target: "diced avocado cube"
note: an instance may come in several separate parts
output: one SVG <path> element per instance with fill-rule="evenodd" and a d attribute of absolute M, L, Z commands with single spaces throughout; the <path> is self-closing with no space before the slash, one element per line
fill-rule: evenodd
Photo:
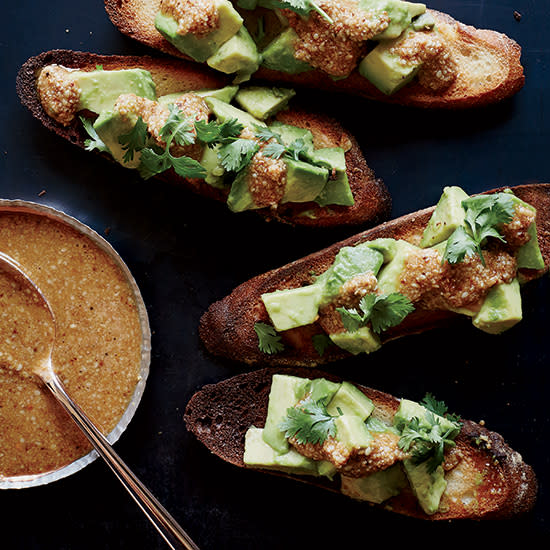
<path fill-rule="evenodd" d="M 293 202 L 299 203 L 312 201 L 317 197 L 324 187 L 328 179 L 328 170 L 302 161 L 288 158 L 283 158 L 287 168 L 285 191 L 280 203 Z"/>
<path fill-rule="evenodd" d="M 239 83 L 248 80 L 251 74 L 255 72 L 258 68 L 260 63 L 260 57 L 256 45 L 250 35 L 246 28 L 242 26 L 237 33 L 217 49 L 214 54 L 207 59 L 207 64 L 211 67 L 226 74 L 231 74 L 236 73 L 235 83 Z"/>
<path fill-rule="evenodd" d="M 374 409 L 374 404 L 364 393 L 351 383 L 344 381 L 330 402 L 327 408 L 327 412 L 333 416 L 338 415 L 340 410 L 344 415 L 349 415 L 358 416 L 364 422 L 371 414 Z"/>
<path fill-rule="evenodd" d="M 332 382 L 324 378 L 318 378 L 313 380 L 312 381 L 310 391 L 310 398 L 314 403 L 322 399 L 325 404 L 329 403 L 340 388 L 341 387 L 341 383 Z"/>
<path fill-rule="evenodd" d="M 360 417 L 351 415 L 344 415 L 335 417 L 334 422 L 336 429 L 336 433 L 335 438 L 349 449 L 362 448 L 368 447 L 374 438 L 367 429 L 365 423 Z"/>
<path fill-rule="evenodd" d="M 519 281 L 515 279 L 510 283 L 502 283 L 496 285 L 490 289 L 482 304 L 481 308 L 472 321 L 473 325 L 483 331 L 492 334 L 498 334 L 510 328 L 522 320 L 522 307 Z"/>
<path fill-rule="evenodd" d="M 264 127 L 268 125 L 257 119 L 248 113 L 214 97 L 206 97 L 205 101 L 219 122 L 224 122 L 231 119 L 235 119 L 245 126 L 254 130 L 256 125 Z"/>
<path fill-rule="evenodd" d="M 394 416 L 393 422 L 395 427 L 400 431 L 414 418 L 418 419 L 421 426 L 427 429 L 431 429 L 432 424 L 427 418 L 428 411 L 425 407 L 418 403 L 407 399 L 401 399 L 399 407 Z M 454 438 L 460 431 L 460 425 L 444 417 L 434 413 L 430 413 L 435 417 L 441 426 L 443 432 L 449 431 L 448 438 Z"/>
<path fill-rule="evenodd" d="M 392 52 L 392 49 L 401 38 L 385 41 L 376 46 L 360 63 L 358 69 L 360 74 L 367 79 L 382 92 L 387 95 L 391 95 L 408 83 L 414 78 L 421 66 L 422 62 L 417 60 L 405 60 L 397 54 Z"/>
<path fill-rule="evenodd" d="M 365 326 L 366 327 L 360 327 L 356 332 L 345 332 L 330 334 L 329 336 L 332 342 L 336 345 L 354 355 L 361 353 L 370 353 L 378 350 L 381 346 L 379 338 L 369 327 Z"/>
<path fill-rule="evenodd" d="M 290 26 L 279 35 L 272 40 L 262 52 L 262 65 L 269 69 L 288 73 L 295 74 L 311 70 L 313 68 L 308 64 L 295 58 L 294 51 L 295 53 L 294 44 L 298 37 L 295 31 Z"/>
<path fill-rule="evenodd" d="M 403 240 L 396 240 L 394 244 L 393 259 L 382 267 L 378 275 L 378 288 L 382 294 L 390 294 L 394 292 L 399 292 L 401 275 L 403 271 L 405 262 L 410 253 L 411 253 L 419 248 Z"/>
<path fill-rule="evenodd" d="M 284 290 L 279 290 L 269 293 L 265 293 L 261 295 L 262 300 L 265 306 L 273 325 L 277 331 L 283 331 L 302 326 L 312 324 L 316 319 L 318 315 L 318 309 L 322 294 L 322 286 L 317 284 L 313 284 L 307 286 Z"/>
<path fill-rule="evenodd" d="M 530 237 L 529 241 L 519 248 L 516 256 L 518 269 L 524 268 L 529 269 L 544 269 L 546 266 L 540 248 L 538 241 L 538 234 L 535 221 L 529 227 L 527 231 Z"/>
<path fill-rule="evenodd" d="M 76 79 L 81 91 L 78 110 L 88 110 L 98 114 L 112 109 L 120 94 L 129 93 L 152 100 L 156 100 L 156 88 L 150 73 L 142 69 L 135 69 L 113 70 L 96 70 L 89 72 L 75 71 Z"/>
<path fill-rule="evenodd" d="M 421 507 L 427 515 L 432 515 L 438 511 L 441 498 L 446 488 L 447 484 L 444 477 L 444 471 L 441 465 L 432 473 L 428 473 L 427 463 L 423 462 L 417 465 L 411 459 L 407 459 L 403 461 L 404 468 L 411 487 Z"/>
<path fill-rule="evenodd" d="M 225 171 L 218 156 L 218 151 L 220 146 L 216 146 L 215 148 L 205 147 L 200 162 L 207 173 L 206 177 L 204 179 L 206 183 L 216 188 L 222 189 L 226 188 L 226 184 L 224 182 L 224 177 Z"/>
<path fill-rule="evenodd" d="M 287 107 L 289 100 L 295 95 L 295 91 L 291 89 L 274 87 L 249 86 L 249 87 L 240 89 L 235 98 L 237 104 L 255 117 L 264 120 L 274 115 L 281 110 Z"/>
<path fill-rule="evenodd" d="M 431 13 L 426 12 L 418 16 L 413 19 L 411 24 L 412 28 L 416 31 L 425 31 L 434 29 L 436 23 L 435 19 Z"/>
<path fill-rule="evenodd" d="M 118 112 L 108 111 L 103 111 L 93 124 L 93 126 L 99 136 L 108 148 L 114 159 L 123 166 L 127 168 L 134 169 L 140 165 L 141 159 L 141 154 L 139 151 L 134 153 L 133 159 L 126 162 L 123 157 L 126 153 L 119 141 L 119 137 L 130 132 L 136 123 L 137 119 L 137 115 L 121 116 Z"/>
<path fill-rule="evenodd" d="M 365 477 L 359 478 L 353 478 L 345 476 L 341 476 L 341 490 L 343 494 L 357 500 L 366 501 L 379 504 L 399 494 L 408 484 L 407 478 L 400 465 L 396 464 L 385 470 L 378 471 Z"/>
<path fill-rule="evenodd" d="M 203 98 L 210 97 L 215 98 L 226 103 L 230 103 L 236 94 L 239 88 L 239 87 L 235 85 L 233 86 L 227 86 L 218 89 L 200 90 L 189 92 L 183 91 L 165 95 L 158 98 L 158 102 L 162 104 L 172 104 L 185 93 L 192 93 Z"/>
<path fill-rule="evenodd" d="M 378 238 L 371 241 L 367 241 L 365 245 L 374 250 L 376 250 L 382 254 L 384 259 L 384 263 L 390 262 L 395 256 L 399 247 L 400 246 L 396 244 L 398 240 L 391 238 Z"/>
<path fill-rule="evenodd" d="M 398 38 L 409 26 L 413 18 L 426 12 L 426 4 L 415 3 L 399 0 L 360 0 L 359 7 L 372 13 L 380 13 L 385 12 L 390 18 L 389 26 L 381 33 L 375 36 L 373 40 L 384 40 Z"/>
<path fill-rule="evenodd" d="M 331 462 L 327 461 L 317 461 L 317 467 L 319 476 L 327 477 L 332 480 L 337 471 L 336 467 Z"/>
<path fill-rule="evenodd" d="M 204 62 L 215 53 L 218 48 L 236 34 L 242 26 L 244 20 L 234 8 L 229 0 L 215 0 L 219 18 L 219 23 L 216 29 L 209 33 L 200 37 L 190 33 L 184 35 L 178 34 L 178 22 L 172 17 L 159 11 L 156 15 L 154 23 L 156 28 L 172 45 L 185 54 L 200 62 Z"/>
<path fill-rule="evenodd" d="M 281 140 L 285 146 L 287 146 L 299 139 L 303 140 L 305 146 L 304 151 L 306 155 L 306 161 L 307 159 L 307 155 L 314 150 L 313 140 L 313 136 L 310 130 L 286 124 L 279 121 L 274 121 L 269 124 L 269 129 L 280 136 Z"/>
<path fill-rule="evenodd" d="M 258 208 L 251 193 L 250 194 L 248 177 L 249 171 L 248 167 L 246 167 L 237 174 L 231 186 L 230 192 L 227 199 L 227 205 L 232 212 L 242 212 L 244 211 Z"/>
<path fill-rule="evenodd" d="M 459 226 L 463 224 L 465 216 L 465 211 L 462 205 L 462 201 L 468 198 L 468 194 L 459 187 L 456 186 L 444 187 L 443 192 L 423 233 L 420 245 L 422 248 L 431 247 L 447 239 L 455 230 Z"/>
<path fill-rule="evenodd" d="M 281 454 L 276 453 L 272 447 L 263 440 L 263 430 L 253 426 L 248 429 L 245 435 L 245 445 L 243 461 L 247 466 L 264 468 L 296 474 L 303 475 L 318 475 L 318 466 L 316 462 L 298 453 L 296 450 L 292 449 L 285 453 Z"/>
<path fill-rule="evenodd" d="M 379 252 L 371 248 L 366 243 L 362 243 L 355 246 L 343 247 L 336 255 L 332 265 L 325 273 L 324 277 L 325 281 L 325 301 L 329 301 L 335 296 L 337 296 L 343 284 L 354 277 L 367 272 L 371 272 L 376 276 L 383 263 L 383 255 Z"/>
<path fill-rule="evenodd" d="M 272 377 L 272 384 L 269 397 L 267 417 L 262 436 L 264 441 L 270 445 L 277 453 L 284 453 L 288 451 L 289 445 L 284 433 L 280 428 L 281 422 L 286 418 L 288 409 L 294 407 L 305 395 L 308 391 L 311 383 L 309 379 L 286 375 L 281 375 L 277 374 Z"/>

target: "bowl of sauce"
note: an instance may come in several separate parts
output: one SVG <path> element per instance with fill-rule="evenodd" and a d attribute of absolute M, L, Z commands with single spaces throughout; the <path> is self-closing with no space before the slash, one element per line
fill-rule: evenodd
<path fill-rule="evenodd" d="M 14 259 L 41 290 L 53 310 L 56 322 L 56 337 L 52 360 L 54 368 L 69 393 L 113 444 L 119 438 L 134 415 L 144 390 L 150 363 L 151 336 L 147 312 L 137 284 L 125 263 L 109 243 L 85 224 L 53 208 L 25 201 L 0 200 L 0 251 Z M 7 344 L 11 331 L 19 329 L 17 323 L 33 323 L 33 319 L 16 319 L 17 301 L 22 299 L 19 293 L 9 291 L 9 282 L 4 279 L 0 294 L 0 315 L 4 314 L 0 330 L 0 488 L 22 488 L 46 484 L 77 472 L 98 457 L 86 438 L 37 378 L 28 374 L 25 367 L 33 351 L 32 341 L 27 348 L 17 349 Z"/>

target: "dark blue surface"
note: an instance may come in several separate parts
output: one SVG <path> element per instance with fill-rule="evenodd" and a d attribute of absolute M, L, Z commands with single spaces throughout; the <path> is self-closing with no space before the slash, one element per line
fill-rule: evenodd
<path fill-rule="evenodd" d="M 505 522 L 433 524 L 404 519 L 291 481 L 237 469 L 212 456 L 186 432 L 181 416 L 191 394 L 205 383 L 222 380 L 240 369 L 205 353 L 198 340 L 197 323 L 208 305 L 251 276 L 297 258 L 351 234 L 350 230 L 315 232 L 268 224 L 252 216 L 231 215 L 223 205 L 213 204 L 171 185 L 141 181 L 136 175 L 78 149 L 47 131 L 20 105 L 15 92 L 15 73 L 27 58 L 46 50 L 64 48 L 110 54 L 141 54 L 148 50 L 118 33 L 108 19 L 101 2 L 51 0 L 47 4 L 27 1 L 11 2 L 3 8 L 4 28 L 0 41 L 2 72 L 0 112 L 0 197 L 21 198 L 61 208 L 107 236 L 134 273 L 144 296 L 154 333 L 151 372 L 144 398 L 132 423 L 115 448 L 204 549 L 349 547 L 358 544 L 373 544 L 377 537 L 400 544 L 441 547 L 461 538 L 478 543 L 507 541 L 515 533 L 530 541 L 550 533 L 549 442 L 548 277 L 525 289 L 524 321 L 502 337 L 491 337 L 466 326 L 452 333 L 437 331 L 393 343 L 368 358 L 356 358 L 331 367 L 346 377 L 397 395 L 420 399 L 427 390 L 446 400 L 450 408 L 501 433 L 536 471 L 541 484 L 535 512 L 522 520 Z M 444 185 L 461 185 L 470 193 L 500 186 L 550 180 L 549 143 L 550 113 L 550 51 L 547 40 L 550 11 L 549 2 L 538 0 L 432 1 L 429 5 L 473 26 L 498 29 L 521 43 L 527 80 L 524 89 L 513 99 L 488 109 L 455 113 L 418 111 L 325 94 L 309 94 L 308 103 L 339 118 L 358 138 L 370 165 L 385 182 L 394 198 L 394 217 L 435 203 Z M 0 492 L 1 548 L 33 549 L 164 548 L 164 544 L 103 463 L 98 460 L 80 473 L 51 485 L 35 489 Z M 512 16 L 515 9 L 523 15 L 520 23 Z"/>

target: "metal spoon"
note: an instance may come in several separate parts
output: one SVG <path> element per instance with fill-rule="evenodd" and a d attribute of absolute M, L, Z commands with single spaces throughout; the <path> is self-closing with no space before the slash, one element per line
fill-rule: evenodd
<path fill-rule="evenodd" d="M 55 372 L 51 360 L 55 342 L 55 316 L 47 300 L 37 286 L 25 273 L 16 261 L 0 251 L 0 268 L 25 285 L 25 289 L 32 293 L 38 303 L 50 314 L 53 328 L 49 351 L 38 365 L 32 367 L 33 373 L 39 377 L 57 400 L 87 437 L 99 455 L 103 458 L 138 505 L 171 548 L 177 550 L 184 548 L 188 550 L 200 550 L 182 528 L 120 458 L 114 450 L 106 438 L 75 402 L 70 397 Z"/>

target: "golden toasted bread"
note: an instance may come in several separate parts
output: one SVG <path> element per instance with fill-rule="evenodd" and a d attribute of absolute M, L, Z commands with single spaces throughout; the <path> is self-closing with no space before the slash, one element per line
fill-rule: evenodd
<path fill-rule="evenodd" d="M 268 355 L 260 351 L 254 325 L 259 322 L 270 323 L 269 316 L 261 297 L 265 293 L 304 286 L 312 283 L 315 275 L 321 274 L 329 268 L 340 248 L 379 238 L 395 238 L 418 244 L 434 208 L 432 207 L 387 222 L 281 267 L 255 277 L 241 284 L 226 297 L 212 304 L 202 317 L 200 323 L 200 336 L 206 347 L 211 353 L 249 364 L 260 364 L 286 366 L 314 366 L 352 356 L 337 346 L 328 347 L 321 357 L 313 345 L 312 336 L 323 332 L 318 322 L 281 332 L 284 350 L 276 354 Z M 533 184 L 512 187 L 514 194 L 537 209 L 536 221 L 539 244 L 546 268 L 550 265 L 550 184 Z M 404 336 L 463 321 L 465 316 L 444 309 L 428 310 L 419 308 L 406 317 L 403 322 L 380 335 L 382 343 Z M 541 276 L 544 271 L 520 270 L 525 281 Z M 486 193 L 498 192 L 504 189 L 495 189 Z"/>
<path fill-rule="evenodd" d="M 386 501 L 381 505 L 394 512 L 414 517 L 433 520 L 469 519 L 507 519 L 530 510 L 535 502 L 537 490 L 537 480 L 532 468 L 523 462 L 522 457 L 507 445 L 501 435 L 490 431 L 474 422 L 465 420 L 455 441 L 456 445 L 445 459 L 449 466 L 445 474 L 447 485 L 442 497 L 439 511 L 432 515 L 424 514 L 410 488 L 406 488 L 398 495 Z M 251 426 L 262 428 L 265 422 L 272 377 L 275 373 L 310 378 L 324 378 L 337 382 L 342 381 L 333 375 L 310 369 L 289 368 L 276 370 L 267 368 L 262 370 L 238 375 L 222 382 L 205 386 L 192 397 L 186 408 L 185 419 L 188 429 L 213 453 L 229 463 L 242 467 L 249 467 L 243 462 L 245 434 Z M 374 415 L 391 421 L 399 405 L 399 399 L 388 394 L 362 386 L 357 387 L 372 400 L 375 406 Z M 340 491 L 339 480 L 330 481 L 325 478 L 276 473 L 336 492 Z"/>
<path fill-rule="evenodd" d="M 345 151 L 347 173 L 355 203 L 351 206 L 334 206 L 324 208 L 313 202 L 303 203 L 286 203 L 276 209 L 264 208 L 255 211 L 266 218 L 303 226 L 322 227 L 366 223 L 374 224 L 386 218 L 391 208 L 391 199 L 383 183 L 376 178 L 368 166 L 355 138 L 334 120 L 323 115 L 292 108 L 279 112 L 276 119 L 295 126 L 309 129 L 313 133 L 315 147 L 342 147 Z M 141 68 L 150 72 L 155 83 L 157 96 L 184 91 L 221 88 L 228 83 L 226 79 L 205 69 L 197 64 L 174 59 L 130 56 L 110 56 L 64 50 L 52 50 L 31 58 L 24 63 L 17 76 L 17 91 L 21 101 L 44 126 L 83 149 L 87 136 L 78 119 L 68 126 L 60 124 L 46 114 L 37 92 L 37 79 L 42 67 L 53 64 L 92 72 L 98 64 L 105 70 Z M 168 182 L 182 185 L 203 196 L 225 202 L 229 191 L 206 184 L 203 179 L 183 179 L 170 169 L 155 177 Z"/>
<path fill-rule="evenodd" d="M 349 77 L 336 80 L 318 70 L 294 74 L 271 70 L 264 67 L 255 72 L 253 78 L 288 83 L 312 88 L 351 94 L 379 101 L 426 108 L 459 108 L 479 106 L 494 103 L 511 96 L 519 91 L 525 82 L 521 62 L 521 48 L 516 42 L 503 34 L 492 30 L 477 29 L 454 20 L 451 16 L 432 10 L 428 10 L 435 18 L 437 27 L 441 33 L 455 61 L 457 77 L 451 86 L 441 91 L 433 91 L 414 81 L 391 95 L 385 95 L 355 70 Z M 155 28 L 154 22 L 161 0 L 105 0 L 105 6 L 111 20 L 121 32 L 153 48 L 178 57 L 188 58 L 165 39 Z M 243 15 L 247 21 L 251 16 L 245 11 Z"/>

